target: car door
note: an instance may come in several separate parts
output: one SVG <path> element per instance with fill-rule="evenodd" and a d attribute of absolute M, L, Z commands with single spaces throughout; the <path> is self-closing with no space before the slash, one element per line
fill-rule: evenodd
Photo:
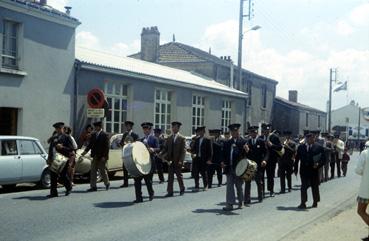
<path fill-rule="evenodd" d="M 0 184 L 14 184 L 20 181 L 21 180 L 22 170 L 22 161 L 20 156 L 18 152 L 19 147 L 17 146 L 17 142 L 14 138 L 14 140 L 0 140 Z"/>
<path fill-rule="evenodd" d="M 35 141 L 33 140 L 18 140 L 20 153 L 22 161 L 23 166 L 22 171 L 22 181 L 29 182 L 38 181 L 40 178 L 44 167 L 46 162 L 43 156 L 42 155 L 44 154 L 37 145 Z"/>

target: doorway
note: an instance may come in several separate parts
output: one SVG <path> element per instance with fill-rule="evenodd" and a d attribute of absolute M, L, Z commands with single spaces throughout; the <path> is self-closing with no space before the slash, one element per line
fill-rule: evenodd
<path fill-rule="evenodd" d="M 16 108 L 8 108 L 0 107 L 0 135 L 17 135 L 18 113 L 18 109 Z"/>

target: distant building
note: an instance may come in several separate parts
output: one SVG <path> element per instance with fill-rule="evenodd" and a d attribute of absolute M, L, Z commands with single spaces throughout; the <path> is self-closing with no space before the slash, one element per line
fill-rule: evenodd
<path fill-rule="evenodd" d="M 229 56 L 219 57 L 212 55 L 210 50 L 207 52 L 182 43 L 173 41 L 160 46 L 160 34 L 157 27 L 143 28 L 141 35 L 141 52 L 129 56 L 131 57 L 155 63 L 189 71 L 218 82 L 225 85 L 248 94 L 249 98 L 244 107 L 245 114 L 245 120 L 240 123 L 246 125 L 256 125 L 263 122 L 270 122 L 274 97 L 275 97 L 277 81 L 264 77 L 243 69 L 242 72 L 242 80 L 240 84 L 239 80 L 237 66 L 235 66 Z"/>
<path fill-rule="evenodd" d="M 341 136 L 346 139 L 346 135 L 348 140 L 355 140 L 355 141 L 359 140 L 363 141 L 369 139 L 369 108 L 359 108 L 358 104 L 355 103 L 355 101 L 352 101 L 347 105 L 332 111 L 332 116 L 331 125 L 333 131 L 341 133 Z M 358 136 L 359 118 L 360 114 L 360 136 Z"/>
<path fill-rule="evenodd" d="M 109 106 L 105 123 L 105 130 L 110 133 L 123 133 L 124 129 L 123 121 L 132 120 L 135 124 L 134 129 L 141 134 L 140 122 L 148 121 L 153 122 L 156 128 L 160 128 L 164 131 L 170 128 L 170 123 L 175 120 L 182 121 L 181 133 L 187 136 L 191 136 L 197 127 L 205 125 L 208 129 L 219 128 L 226 130 L 228 125 L 235 122 L 241 123 L 244 119 L 244 107 L 247 94 L 211 80 L 203 78 L 190 72 L 127 57 L 119 57 L 85 49 L 77 48 L 76 53 L 76 63 L 79 69 L 76 75 L 78 94 L 78 121 L 77 125 L 79 130 L 92 121 L 86 118 L 87 107 L 86 95 L 89 90 L 96 87 L 104 90 Z"/>
<path fill-rule="evenodd" d="M 273 111 L 273 115 L 272 124 L 274 129 L 281 131 L 288 130 L 292 131 L 292 135 L 296 136 L 298 135 L 302 135 L 305 129 L 312 130 L 317 130 L 326 131 L 326 113 L 322 111 L 300 103 L 298 103 L 298 91 L 289 91 L 289 100 L 280 97 L 276 97 L 274 101 Z"/>
<path fill-rule="evenodd" d="M 69 124 L 73 122 L 72 115 L 73 111 L 74 75 L 75 28 L 80 24 L 78 20 L 65 13 L 56 10 L 46 5 L 46 1 L 34 1 L 0 0 L 0 47 L 1 51 L 0 66 L 0 135 L 21 135 L 38 137 L 46 146 L 46 140 L 52 133 L 51 124 L 57 121 L 63 121 Z"/>

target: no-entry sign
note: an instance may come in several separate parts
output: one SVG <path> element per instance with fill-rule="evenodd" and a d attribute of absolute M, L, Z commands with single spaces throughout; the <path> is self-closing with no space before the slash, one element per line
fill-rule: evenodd
<path fill-rule="evenodd" d="M 87 100 L 89 107 L 94 108 L 101 108 L 104 106 L 105 100 L 104 92 L 101 90 L 97 88 L 96 88 L 89 91 L 87 96 Z"/>

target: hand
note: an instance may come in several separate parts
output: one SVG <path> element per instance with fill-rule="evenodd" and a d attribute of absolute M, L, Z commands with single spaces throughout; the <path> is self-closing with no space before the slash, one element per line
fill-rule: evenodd
<path fill-rule="evenodd" d="M 64 146 L 61 144 L 57 144 L 56 147 L 56 149 L 60 149 Z"/>
<path fill-rule="evenodd" d="M 100 160 L 104 162 L 105 160 L 106 162 L 106 158 L 105 157 L 101 157 L 101 159 Z"/>
<path fill-rule="evenodd" d="M 178 162 L 178 165 L 182 166 L 182 162 Z"/>
<path fill-rule="evenodd" d="M 247 153 L 248 153 L 250 149 L 248 145 L 246 143 L 243 147 L 246 152 Z"/>
<path fill-rule="evenodd" d="M 267 142 L 268 147 L 271 147 L 273 145 L 272 142 L 268 141 Z"/>
<path fill-rule="evenodd" d="M 319 168 L 318 167 L 318 164 L 316 162 L 313 167 L 315 169 Z"/>
<path fill-rule="evenodd" d="M 208 165 L 211 165 L 212 163 L 210 160 L 206 162 Z"/>
<path fill-rule="evenodd" d="M 225 167 L 224 162 L 221 162 L 221 167 L 224 168 Z"/>
<path fill-rule="evenodd" d="M 264 159 L 261 163 L 261 167 L 265 167 L 267 164 L 267 163 Z"/>
<path fill-rule="evenodd" d="M 149 148 L 149 152 L 152 153 L 154 153 L 154 151 L 155 153 L 154 148 Z"/>

